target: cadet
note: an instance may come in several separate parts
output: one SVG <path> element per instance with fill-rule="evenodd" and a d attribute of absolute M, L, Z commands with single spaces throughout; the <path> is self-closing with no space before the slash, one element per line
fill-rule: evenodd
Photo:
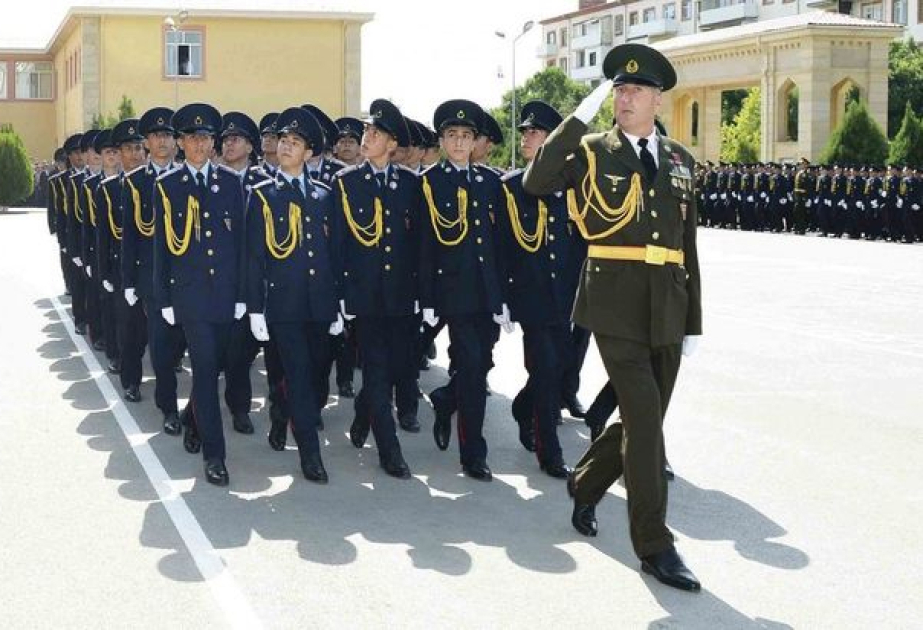
<path fill-rule="evenodd" d="M 118 258 L 112 259 L 111 252 L 118 249 L 110 246 L 111 240 L 116 238 L 113 226 L 120 226 L 121 217 L 113 220 L 113 214 L 119 214 L 118 195 L 114 207 L 107 199 L 108 192 L 104 188 L 103 183 L 108 181 L 113 190 L 120 188 L 119 175 L 121 170 L 119 149 L 115 145 L 112 139 L 112 130 L 102 130 L 94 139 L 94 150 L 101 156 L 102 162 L 101 178 L 93 190 L 93 202 L 96 221 L 93 265 L 95 269 L 95 277 L 100 289 L 99 306 L 102 335 L 110 373 L 118 373 L 120 369 L 120 355 L 117 335 L 118 329 L 113 296 L 115 288 L 111 281 L 113 269 L 118 270 Z M 121 239 L 121 231 L 119 227 L 117 238 Z M 100 245 L 104 245 L 107 250 L 101 251 Z M 121 294 L 118 299 L 122 300 Z"/>
<path fill-rule="evenodd" d="M 811 174 L 809 161 L 806 158 L 802 157 L 798 165 L 794 180 L 794 204 L 793 213 L 794 233 L 804 235 L 806 231 L 808 223 L 808 213 L 811 207 L 811 201 L 810 194 L 813 189 L 813 183 L 814 179 Z"/>
<path fill-rule="evenodd" d="M 441 317 L 447 321 L 456 372 L 453 378 L 454 404 L 458 411 L 458 433 L 461 464 L 465 473 L 472 478 L 488 481 L 493 477 L 487 463 L 487 444 L 482 434 L 486 396 L 486 379 L 493 343 L 495 322 L 510 327 L 508 307 L 502 303 L 495 255 L 493 224 L 494 213 L 501 209 L 499 179 L 469 162 L 483 111 L 473 102 L 459 99 L 444 102 L 435 110 L 434 119 L 447 160 L 428 169 L 422 175 L 423 200 L 420 212 L 427 227 L 422 229 L 420 265 L 420 295 L 424 321 L 434 328 Z M 441 450 L 447 449 L 450 440 L 452 408 L 435 405 L 434 439 Z"/>
<path fill-rule="evenodd" d="M 311 151 L 322 153 L 324 145 L 323 131 L 315 118 L 303 108 L 293 107 L 280 113 L 277 123 L 281 136 L 278 148 L 280 166 L 273 179 L 255 185 L 249 197 L 247 215 L 246 291 L 252 335 L 262 342 L 275 337 L 285 372 L 292 415 L 292 427 L 304 476 L 311 481 L 327 484 L 328 474 L 323 465 L 317 432 L 321 418 L 315 390 L 327 362 L 328 335 L 342 331 L 342 319 L 337 312 L 338 297 L 337 274 L 330 249 L 329 218 L 334 206 L 330 188 L 308 177 L 305 161 Z M 269 441 L 285 441 L 286 424 L 273 420 Z"/>
<path fill-rule="evenodd" d="M 522 187 L 523 169 L 516 169 L 501 179 L 507 208 L 498 212 L 497 221 L 500 246 L 504 253 L 498 258 L 504 262 L 502 282 L 512 321 L 520 322 L 523 332 L 524 359 L 530 377 L 517 399 L 525 398 L 528 402 L 524 416 L 516 418 L 520 426 L 520 440 L 527 449 L 535 451 L 541 469 L 553 477 L 565 479 L 574 471 L 565 463 L 556 430 L 559 409 L 561 382 L 572 351 L 570 318 L 580 266 L 586 254 L 586 246 L 568 219 L 568 202 L 573 203 L 573 190 L 559 190 L 539 198 L 526 193 Z M 543 101 L 530 101 L 523 106 L 519 126 L 521 133 L 521 154 L 529 162 L 549 134 L 563 119 L 555 109 Z M 518 404 L 513 400 L 514 418 Z"/>
<path fill-rule="evenodd" d="M 53 224 L 53 232 L 58 244 L 61 269 L 66 293 L 71 294 L 70 281 L 73 264 L 68 255 L 67 248 L 67 223 L 68 219 L 67 192 L 66 184 L 69 176 L 69 164 L 67 154 L 63 146 L 55 152 L 56 165 L 60 165 L 60 169 L 49 177 L 48 211 L 50 215 L 49 221 Z"/>
<path fill-rule="evenodd" d="M 363 131 L 363 124 L 360 120 L 350 117 L 341 117 L 335 121 L 338 131 L 334 153 L 336 158 L 348 166 L 362 163 L 362 157 L 360 153 L 360 147 Z"/>
<path fill-rule="evenodd" d="M 153 197 L 156 222 L 154 256 L 154 300 L 164 321 L 171 326 L 182 325 L 188 343 L 192 366 L 192 398 L 195 402 L 195 420 L 190 427 L 201 439 L 206 481 L 216 485 L 227 485 L 229 480 L 217 387 L 219 370 L 225 365 L 233 321 L 243 317 L 246 311 L 242 273 L 244 237 L 244 199 L 239 179 L 227 168 L 210 165 L 208 156 L 222 123 L 220 113 L 208 104 L 194 103 L 181 108 L 172 116 L 172 125 L 180 134 L 179 142 L 185 156 L 184 164 L 158 177 Z"/>
<path fill-rule="evenodd" d="M 276 121 L 278 117 L 278 113 L 272 112 L 264 115 L 259 122 L 260 138 L 260 142 L 261 166 L 268 175 L 272 176 L 278 166 L 277 148 L 278 140 L 278 135 L 276 125 Z"/>
<path fill-rule="evenodd" d="M 86 310 L 89 335 L 94 350 L 104 350 L 104 343 L 100 307 L 100 293 L 102 289 L 98 277 L 94 277 L 93 267 L 96 263 L 96 210 L 94 200 L 95 189 L 102 177 L 101 171 L 102 165 L 101 155 L 94 149 L 94 141 L 102 130 L 92 130 L 85 133 L 81 140 L 81 150 L 84 156 L 85 172 L 79 192 L 81 208 L 83 212 L 83 221 L 81 225 L 81 258 L 86 276 L 85 284 L 86 294 Z"/>
<path fill-rule="evenodd" d="M 156 178 L 173 168 L 172 159 L 176 145 L 171 119 L 174 111 L 163 107 L 156 107 L 144 113 L 139 120 L 137 130 L 144 139 L 144 145 L 149 153 L 149 162 L 124 173 L 122 196 L 122 280 L 124 299 L 133 310 L 138 304 L 145 312 L 148 327 L 147 342 L 150 347 L 150 358 L 155 377 L 155 403 L 163 415 L 163 428 L 168 435 L 178 435 L 182 429 L 178 414 L 176 373 L 174 367 L 184 350 L 184 336 L 181 328 L 167 324 L 160 315 L 160 305 L 154 300 L 154 240 L 156 221 L 152 199 Z M 145 347 L 144 340 L 133 335 L 122 347 L 122 361 L 140 367 Z M 125 400 L 137 403 L 141 398 L 139 388 L 131 387 L 125 391 Z M 197 440 L 190 440 L 183 445 L 192 452 L 197 452 L 200 447 Z"/>
<path fill-rule="evenodd" d="M 546 141 L 527 170 L 524 182 L 526 191 L 540 196 L 569 186 L 577 190 L 577 210 L 573 215 L 581 233 L 590 243 L 574 309 L 574 321 L 592 331 L 611 382 L 618 394 L 622 423 L 611 424 L 583 456 L 568 484 L 575 503 L 571 522 L 583 535 L 597 535 L 595 507 L 609 487 L 625 472 L 632 543 L 643 570 L 669 586 L 698 591 L 701 585 L 674 549 L 673 536 L 666 526 L 667 500 L 662 422 L 674 387 L 683 346 L 689 354 L 701 332 L 700 280 L 696 246 L 696 211 L 693 183 L 694 159 L 683 146 L 656 133 L 653 120 L 662 100 L 661 92 L 675 86 L 676 74 L 668 60 L 656 50 L 640 44 L 624 44 L 611 49 L 602 66 L 608 80 L 595 89 Z M 583 135 L 613 85 L 616 127 L 607 133 Z"/>
<path fill-rule="evenodd" d="M 344 317 L 353 321 L 359 350 L 362 357 L 362 388 L 355 400 L 356 417 L 350 429 L 350 439 L 357 448 L 362 448 L 370 427 L 374 435 L 382 468 L 391 476 L 406 479 L 412 474 L 402 455 L 392 411 L 392 391 L 401 381 L 412 381 L 417 374 L 408 374 L 416 365 L 417 277 L 420 189 L 416 174 L 404 167 L 390 163 L 390 155 L 398 145 L 406 145 L 410 142 L 407 125 L 399 110 L 386 99 L 372 101 L 362 140 L 364 163 L 339 171 L 333 184 L 336 206 L 333 225 L 339 238 L 334 248 L 342 274 L 343 298 L 342 306 Z"/>
<path fill-rule="evenodd" d="M 67 251 L 71 261 L 70 270 L 70 286 L 73 316 L 76 333 L 83 336 L 86 332 L 87 319 L 86 304 L 86 278 L 81 257 L 82 253 L 82 226 L 84 219 L 84 202 L 81 201 L 83 180 L 85 175 L 85 167 L 84 156 L 80 147 L 83 134 L 75 134 L 67 139 L 64 146 L 71 166 L 64 184 L 65 188 L 64 205 L 70 211 L 66 213 L 67 219 L 65 231 L 67 242 Z"/>

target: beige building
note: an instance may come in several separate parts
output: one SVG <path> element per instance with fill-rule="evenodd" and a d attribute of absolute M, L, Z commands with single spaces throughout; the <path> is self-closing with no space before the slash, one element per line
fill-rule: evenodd
<path fill-rule="evenodd" d="M 29 154 L 38 159 L 48 158 L 68 135 L 89 128 L 95 115 L 115 114 L 124 94 L 131 99 L 138 114 L 154 106 L 175 106 L 194 101 L 207 101 L 219 109 L 243 111 L 258 120 L 264 113 L 300 103 L 312 102 L 334 117 L 360 113 L 360 86 L 361 26 L 374 17 L 369 13 L 315 11 L 190 9 L 179 13 L 171 9 L 75 7 L 71 8 L 44 49 L 3 48 L 0 41 L 0 125 L 11 125 L 22 138 Z M 279 60 L 283 49 L 287 60 Z"/>
<path fill-rule="evenodd" d="M 917 2 L 908 8 L 907 0 L 882 0 L 866 3 L 823 0 L 673 0 L 645 0 L 609 2 L 580 1 L 580 10 L 543 20 L 543 42 L 538 51 L 546 66 L 558 66 L 574 79 L 594 86 L 602 80 L 602 62 L 609 48 L 630 41 L 658 47 L 676 65 L 679 87 L 665 95 L 662 117 L 671 135 L 686 144 L 699 159 L 717 160 L 720 152 L 721 95 L 722 91 L 761 87 L 762 159 L 775 161 L 817 157 L 845 110 L 847 94 L 854 90 L 868 104 L 871 114 L 884 129 L 887 125 L 888 44 L 898 37 L 923 36 L 923 15 Z M 789 120 L 787 103 L 791 98 L 797 98 L 797 119 Z"/>

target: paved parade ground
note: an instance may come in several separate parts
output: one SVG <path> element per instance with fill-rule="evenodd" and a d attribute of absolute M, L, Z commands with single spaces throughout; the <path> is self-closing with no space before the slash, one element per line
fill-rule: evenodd
<path fill-rule="evenodd" d="M 509 401 L 524 381 L 520 334 L 503 335 L 495 350 L 485 433 L 495 482 L 485 484 L 460 475 L 455 435 L 447 453 L 434 448 L 430 406 L 421 404 L 422 433 L 399 435 L 414 478 L 404 482 L 384 475 L 372 446 L 358 452 L 347 440 L 353 402 L 332 399 L 325 414 L 323 457 L 332 482 L 320 487 L 302 479 L 292 441 L 284 454 L 269 449 L 261 359 L 254 368 L 254 436 L 234 433 L 225 410 L 230 488 L 206 485 L 200 457 L 186 454 L 180 438 L 163 435 L 148 365 L 140 404 L 127 405 L 69 320 L 54 239 L 47 234 L 44 211 L 17 210 L 0 216 L 0 568 L 0 628 L 189 628 L 193 627 L 340 628 L 923 628 L 920 559 L 923 553 L 923 247 L 785 235 L 699 230 L 705 335 L 696 355 L 685 361 L 665 426 L 668 454 L 678 477 L 671 485 L 668 523 L 677 535 L 679 550 L 704 585 L 700 594 L 675 591 L 640 573 L 629 542 L 624 487 L 617 486 L 597 510 L 601 534 L 589 540 L 572 529 L 565 484 L 540 472 L 533 456 L 520 447 Z M 574 465 L 589 441 L 584 423 L 566 417 L 560 432 L 566 460 Z M 580 397 L 587 406 L 605 379 L 596 349 L 590 348 Z M 437 360 L 420 378 L 425 393 L 445 382 L 445 339 Z M 188 358 L 179 395 L 189 396 Z"/>

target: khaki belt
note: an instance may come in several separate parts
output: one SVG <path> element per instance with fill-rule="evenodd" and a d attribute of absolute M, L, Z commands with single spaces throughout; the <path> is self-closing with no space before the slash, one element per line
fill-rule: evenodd
<path fill-rule="evenodd" d="M 669 262 L 680 265 L 684 265 L 684 252 L 680 250 L 675 250 L 657 246 L 649 245 L 641 247 L 620 246 L 588 245 L 588 257 L 601 259 L 618 260 L 638 261 L 654 265 L 664 265 Z"/>

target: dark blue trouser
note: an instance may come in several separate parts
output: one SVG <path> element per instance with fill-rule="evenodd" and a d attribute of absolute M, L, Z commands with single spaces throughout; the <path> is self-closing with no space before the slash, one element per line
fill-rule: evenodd
<path fill-rule="evenodd" d="M 246 315 L 239 320 L 235 320 L 231 327 L 231 336 L 227 359 L 227 367 L 225 371 L 225 401 L 229 410 L 233 413 L 249 413 L 252 402 L 252 385 L 250 377 L 250 369 L 260 349 L 259 343 L 252 335 L 249 324 L 249 319 Z"/>
<path fill-rule="evenodd" d="M 526 386 L 532 407 L 527 411 L 533 424 L 537 459 L 541 462 L 554 461 L 562 456 L 562 450 L 557 436 L 556 419 L 559 415 L 560 398 L 558 394 L 562 374 L 568 365 L 572 349 L 571 334 L 569 322 L 557 324 L 522 324 L 525 363 L 529 376 Z"/>
<path fill-rule="evenodd" d="M 329 323 L 309 322 L 278 322 L 270 324 L 270 334 L 279 352 L 285 377 L 287 399 L 291 413 L 292 432 L 300 451 L 309 452 L 319 452 L 319 442 L 316 429 L 320 419 L 320 410 L 317 404 L 318 397 L 317 390 L 320 374 L 324 373 L 329 355 Z"/>
<path fill-rule="evenodd" d="M 148 325 L 148 341 L 150 349 L 150 357 L 155 376 L 155 404 L 164 414 L 177 412 L 177 380 L 174 366 L 181 356 L 184 348 L 184 329 L 181 325 L 170 326 L 163 318 L 159 309 L 146 309 Z"/>
<path fill-rule="evenodd" d="M 120 353 L 120 380 L 122 387 L 126 389 L 133 385 L 140 385 L 142 377 L 142 360 L 148 340 L 148 323 L 140 300 L 133 306 L 129 306 L 120 289 L 116 289 L 112 297 L 115 304 L 116 321 L 118 342 Z"/>
<path fill-rule="evenodd" d="M 452 316 L 446 317 L 453 354 L 453 361 L 457 368 L 453 377 L 455 400 L 458 412 L 457 425 L 461 461 L 462 465 L 486 458 L 488 450 L 486 441 L 483 436 L 483 428 L 486 399 L 486 378 L 490 365 L 495 332 L 495 325 L 490 314 Z"/>
<path fill-rule="evenodd" d="M 228 346 L 230 341 L 232 324 L 228 322 L 218 323 L 217 322 L 183 322 L 182 329 L 186 335 L 192 367 L 192 403 L 196 426 L 201 439 L 204 459 L 225 459 L 226 455 L 218 392 L 218 375 L 226 363 Z"/>

